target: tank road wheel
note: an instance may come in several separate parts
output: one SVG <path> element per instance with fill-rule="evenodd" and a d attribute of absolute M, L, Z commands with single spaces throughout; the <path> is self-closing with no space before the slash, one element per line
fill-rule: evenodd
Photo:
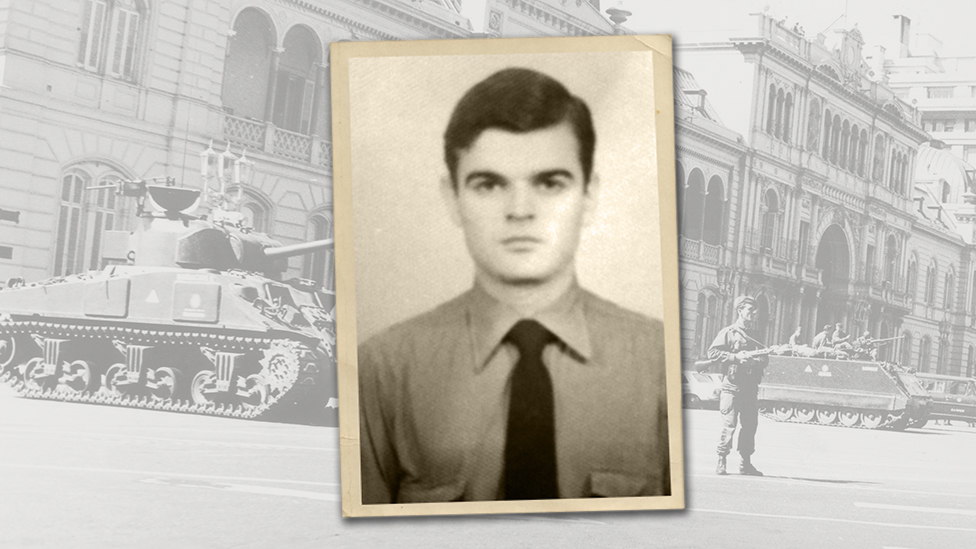
<path fill-rule="evenodd" d="M 118 379 L 123 376 L 126 369 L 126 365 L 122 363 L 116 363 L 107 369 L 102 378 L 102 387 L 111 395 L 120 396 L 121 392 L 118 387 Z"/>
<path fill-rule="evenodd" d="M 27 362 L 24 369 L 24 380 L 26 388 L 30 390 L 42 391 L 45 388 L 41 382 L 36 379 L 44 373 L 44 367 L 43 358 L 39 357 L 35 357 Z"/>
<path fill-rule="evenodd" d="M 2 374 L 12 367 L 17 350 L 16 341 L 11 335 L 6 335 L 0 338 L 0 376 Z"/>
<path fill-rule="evenodd" d="M 826 408 L 822 408 L 817 410 L 816 411 L 816 418 L 817 422 L 824 425 L 828 425 L 832 424 L 837 421 L 838 415 L 837 410 Z"/>
<path fill-rule="evenodd" d="M 204 391 L 215 388 L 216 384 L 216 376 L 215 372 L 208 370 L 203 370 L 195 375 L 191 383 L 190 390 L 192 400 L 194 404 L 205 405 L 213 402 L 212 398 Z"/>
<path fill-rule="evenodd" d="M 91 367 L 88 362 L 81 360 L 76 360 L 65 366 L 63 374 L 58 381 L 58 389 L 73 393 L 82 393 L 92 391 L 97 385 L 97 377 L 93 375 Z"/>
<path fill-rule="evenodd" d="M 857 412 L 852 410 L 845 410 L 840 411 L 838 419 L 840 424 L 845 427 L 853 427 L 858 424 L 861 415 Z"/>
<path fill-rule="evenodd" d="M 866 428 L 870 429 L 874 429 L 878 428 L 881 424 L 883 419 L 883 415 L 879 413 L 874 411 L 864 412 L 861 415 L 861 424 Z"/>
<path fill-rule="evenodd" d="M 252 374 L 247 377 L 244 382 L 244 390 L 247 394 L 242 399 L 242 405 L 247 411 L 267 403 L 270 391 L 268 383 L 262 375 L 258 374 Z"/>
<path fill-rule="evenodd" d="M 179 379 L 181 378 L 179 371 L 168 367 L 163 367 L 155 369 L 154 374 L 156 387 L 152 392 L 152 399 L 155 401 L 172 401 L 180 386 Z"/>
<path fill-rule="evenodd" d="M 777 404 L 772 407 L 772 414 L 774 418 L 778 421 L 784 422 L 789 421 L 793 417 L 794 413 L 794 409 L 792 406 L 785 404 Z"/>
<path fill-rule="evenodd" d="M 816 413 L 813 407 L 806 405 L 800 405 L 795 408 L 795 412 L 794 414 L 797 421 L 805 423 L 808 423 L 813 421 L 815 417 Z"/>

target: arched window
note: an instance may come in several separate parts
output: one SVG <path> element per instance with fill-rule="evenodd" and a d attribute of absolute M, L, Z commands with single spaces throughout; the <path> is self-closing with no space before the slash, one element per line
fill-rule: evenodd
<path fill-rule="evenodd" d="M 904 155 L 900 173 L 900 183 L 898 191 L 902 194 L 905 194 L 906 191 L 908 172 L 909 167 L 912 157 L 908 155 Z"/>
<path fill-rule="evenodd" d="M 711 343 L 706 344 L 707 336 L 706 332 L 707 320 L 706 311 L 707 301 L 707 297 L 705 293 L 698 293 L 696 304 L 696 323 L 694 336 L 696 343 L 694 351 L 698 357 L 704 357 L 707 353 L 707 346 Z"/>
<path fill-rule="evenodd" d="M 857 157 L 859 146 L 860 132 L 856 124 L 851 127 L 851 135 L 850 146 L 848 156 L 848 162 L 847 169 L 852 173 L 856 173 L 857 169 Z"/>
<path fill-rule="evenodd" d="M 768 189 L 764 196 L 764 204 L 761 247 L 771 252 L 774 246 L 776 235 L 776 227 L 777 215 L 779 212 L 777 195 L 772 189 Z"/>
<path fill-rule="evenodd" d="M 705 197 L 704 206 L 703 232 L 702 239 L 706 244 L 715 245 L 721 245 L 724 231 L 724 189 L 722 181 L 720 177 L 716 175 L 710 179 Z"/>
<path fill-rule="evenodd" d="M 776 114 L 777 94 L 775 85 L 771 84 L 769 88 L 768 103 L 767 115 L 766 132 L 772 136 L 775 132 Z"/>
<path fill-rule="evenodd" d="M 888 175 L 889 185 L 888 185 L 891 190 L 897 192 L 900 186 L 898 181 L 901 170 L 901 153 L 894 149 L 892 149 L 889 174 Z"/>
<path fill-rule="evenodd" d="M 234 116 L 259 120 L 265 120 L 267 115 L 267 97 L 269 89 L 269 77 L 271 73 L 276 39 L 273 26 L 269 18 L 262 12 L 254 8 L 247 8 L 240 13 L 234 23 L 234 35 L 229 38 L 224 66 L 221 98 L 224 109 Z M 252 144 L 263 148 L 263 136 L 255 136 Z"/>
<path fill-rule="evenodd" d="M 311 125 L 314 100 L 317 86 L 319 55 L 317 38 L 306 26 L 295 26 L 286 34 L 277 75 L 272 118 L 272 123 L 281 128 L 298 133 L 309 134 L 313 129 Z"/>
<path fill-rule="evenodd" d="M 943 179 L 942 183 L 941 202 L 944 203 L 948 203 L 950 199 L 951 189 L 950 185 L 945 181 Z"/>
<path fill-rule="evenodd" d="M 884 138 L 880 134 L 876 136 L 873 156 L 872 179 L 874 182 L 881 183 L 883 180 L 883 176 L 885 160 Z"/>
<path fill-rule="evenodd" d="M 272 206 L 269 200 L 249 190 L 245 190 L 239 208 L 239 210 L 243 216 L 243 225 L 256 231 L 267 234 L 273 233 L 272 221 L 273 217 L 272 212 Z M 230 195 L 237 191 L 232 189 Z"/>
<path fill-rule="evenodd" d="M 841 128 L 841 137 L 838 162 L 840 167 L 843 169 L 848 169 L 848 161 L 850 145 L 851 129 L 848 121 L 844 120 Z"/>
<path fill-rule="evenodd" d="M 784 102 L 782 138 L 787 143 L 791 143 L 792 118 L 793 104 L 793 98 L 791 93 L 786 93 Z"/>
<path fill-rule="evenodd" d="M 146 6 L 141 0 L 85 0 L 84 4 L 78 53 L 78 64 L 86 70 L 103 74 L 126 80 L 135 80 L 140 52 L 143 46 L 147 19 Z"/>
<path fill-rule="evenodd" d="M 974 271 L 973 274 L 970 293 L 970 314 L 976 315 L 976 271 Z"/>
<path fill-rule="evenodd" d="M 948 350 L 947 342 L 944 338 L 940 338 L 939 343 L 937 369 L 936 373 L 941 374 L 947 374 Z"/>
<path fill-rule="evenodd" d="M 836 166 L 838 163 L 838 157 L 841 145 L 841 140 L 842 124 L 839 115 L 835 115 L 832 126 L 832 128 L 830 162 Z"/>
<path fill-rule="evenodd" d="M 893 235 L 889 235 L 886 241 L 885 248 L 885 281 L 889 283 L 889 287 L 894 287 L 895 278 L 897 271 L 898 250 L 896 241 Z"/>
<path fill-rule="evenodd" d="M 929 367 L 929 357 L 931 353 L 931 341 L 929 336 L 924 336 L 921 340 L 919 353 L 917 370 L 921 372 L 927 372 Z"/>
<path fill-rule="evenodd" d="M 774 133 L 777 138 L 782 138 L 784 122 L 784 115 L 785 101 L 783 89 L 779 89 L 777 93 L 776 119 L 775 124 Z"/>
<path fill-rule="evenodd" d="M 936 281 L 937 273 L 938 271 L 937 266 L 934 262 L 927 268 L 926 279 L 925 301 L 927 305 L 935 305 Z"/>
<path fill-rule="evenodd" d="M 334 248 L 327 248 L 306 256 L 302 277 L 313 280 L 328 291 L 335 291 L 334 268 Z M 309 240 L 317 240 L 333 238 L 333 225 L 331 213 L 317 213 L 310 218 L 309 225 Z"/>
<path fill-rule="evenodd" d="M 677 199 L 677 208 L 678 224 L 679 228 L 684 226 L 684 216 L 686 185 L 684 174 L 684 170 L 680 162 L 676 162 L 676 177 Z"/>
<path fill-rule="evenodd" d="M 823 143 L 822 156 L 825 161 L 829 161 L 831 144 L 830 144 L 832 133 L 832 119 L 830 109 L 825 110 L 824 124 Z"/>
<path fill-rule="evenodd" d="M 122 210 L 114 189 L 108 188 L 88 190 L 89 186 L 101 186 L 115 183 L 120 177 L 118 173 L 106 168 L 104 164 L 97 164 L 76 166 L 66 171 L 61 178 L 61 188 L 53 271 L 54 277 L 100 269 L 104 266 L 102 245 L 105 231 L 126 228 L 126 223 L 119 223 L 117 219 Z"/>
<path fill-rule="evenodd" d="M 697 168 L 692 170 L 688 180 L 688 185 L 684 192 L 684 204 L 682 234 L 685 238 L 692 240 L 701 240 L 702 236 L 702 224 L 704 212 L 704 186 L 705 182 L 703 173 Z"/>
<path fill-rule="evenodd" d="M 865 163 L 868 135 L 866 130 L 862 129 L 860 135 L 858 147 L 857 174 L 862 177 L 865 177 Z"/>
<path fill-rule="evenodd" d="M 816 152 L 819 148 L 819 141 L 820 129 L 822 115 L 820 103 L 817 99 L 810 99 L 809 116 L 807 130 L 807 149 Z"/>
<path fill-rule="evenodd" d="M 944 290 L 944 308 L 947 310 L 952 310 L 954 299 L 954 276 L 951 271 L 945 275 Z"/>
<path fill-rule="evenodd" d="M 910 332 L 906 331 L 903 334 L 902 343 L 902 365 L 908 368 L 912 361 L 912 350 L 913 340 Z"/>
<path fill-rule="evenodd" d="M 906 277 L 906 294 L 912 299 L 916 299 L 917 285 L 917 262 L 914 256 L 910 259 Z"/>

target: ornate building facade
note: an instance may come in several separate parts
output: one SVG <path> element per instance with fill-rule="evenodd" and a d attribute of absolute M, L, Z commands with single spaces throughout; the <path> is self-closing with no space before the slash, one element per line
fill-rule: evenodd
<path fill-rule="evenodd" d="M 179 1 L 133 0 L 13 0 L 0 10 L 0 229 L 0 281 L 16 276 L 31 280 L 100 268 L 100 243 L 105 230 L 130 230 L 134 223 L 132 198 L 117 197 L 109 190 L 86 190 L 121 179 L 172 177 L 187 186 L 201 186 L 199 155 L 212 140 L 214 150 L 246 155 L 255 162 L 255 177 L 242 191 L 241 209 L 253 226 L 286 244 L 332 236 L 331 136 L 328 47 L 332 41 L 463 38 L 472 34 L 458 1 L 336 0 L 309 2 L 295 0 Z M 331 251 L 291 259 L 287 276 L 303 276 L 333 288 Z"/>
<path fill-rule="evenodd" d="M 679 46 L 681 67 L 694 75 L 694 82 L 682 82 L 682 70 L 676 71 L 676 86 L 689 86 L 675 94 L 694 107 L 689 97 L 701 98 L 700 117 L 677 116 L 677 130 L 683 317 L 683 355 L 686 365 L 703 356 L 716 331 L 732 319 L 731 303 L 736 295 L 749 294 L 758 299 L 760 331 L 766 344 L 784 343 L 798 326 L 807 344 L 824 324 L 841 323 L 848 334 L 870 331 L 875 338 L 899 338 L 882 347 L 882 357 L 932 371 L 973 373 L 973 296 L 976 288 L 970 223 L 960 221 L 967 168 L 942 160 L 933 176 L 919 177 L 916 170 L 931 170 L 937 149 L 919 146 L 931 139 L 922 129 L 920 114 L 873 75 L 862 54 L 864 40 L 856 29 L 838 32 L 833 42 L 821 35 L 811 40 L 764 14 L 756 14 L 756 27 L 742 37 Z M 723 124 L 733 134 L 720 143 L 702 136 L 701 119 Z M 941 195 L 946 176 L 958 182 Z"/>

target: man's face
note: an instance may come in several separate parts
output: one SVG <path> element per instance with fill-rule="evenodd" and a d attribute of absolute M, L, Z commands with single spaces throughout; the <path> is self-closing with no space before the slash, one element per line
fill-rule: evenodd
<path fill-rule="evenodd" d="M 467 246 L 479 272 L 500 283 L 511 285 L 531 285 L 545 282 L 570 271 L 583 227 L 587 224 L 596 204 L 596 181 L 594 177 L 586 187 L 578 153 L 578 142 L 569 124 L 565 123 L 525 133 L 514 133 L 494 128 L 484 130 L 468 149 L 460 152 L 456 178 L 456 190 L 448 177 L 441 185 L 454 221 L 464 230 Z"/>
<path fill-rule="evenodd" d="M 739 312 L 740 318 L 747 322 L 753 322 L 757 308 L 753 305 L 747 304 L 740 307 Z"/>

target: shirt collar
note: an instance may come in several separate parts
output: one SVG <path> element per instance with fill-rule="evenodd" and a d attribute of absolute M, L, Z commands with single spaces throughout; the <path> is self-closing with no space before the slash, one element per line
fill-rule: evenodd
<path fill-rule="evenodd" d="M 530 318 L 539 322 L 555 335 L 562 343 L 586 362 L 592 357 L 592 350 L 584 314 L 583 293 L 575 279 L 569 287 L 554 303 L 533 315 L 524 317 L 509 305 L 497 300 L 476 283 L 469 293 L 467 312 L 470 332 L 474 346 L 475 372 L 481 372 L 500 347 L 502 340 L 512 327 L 520 320 Z"/>

